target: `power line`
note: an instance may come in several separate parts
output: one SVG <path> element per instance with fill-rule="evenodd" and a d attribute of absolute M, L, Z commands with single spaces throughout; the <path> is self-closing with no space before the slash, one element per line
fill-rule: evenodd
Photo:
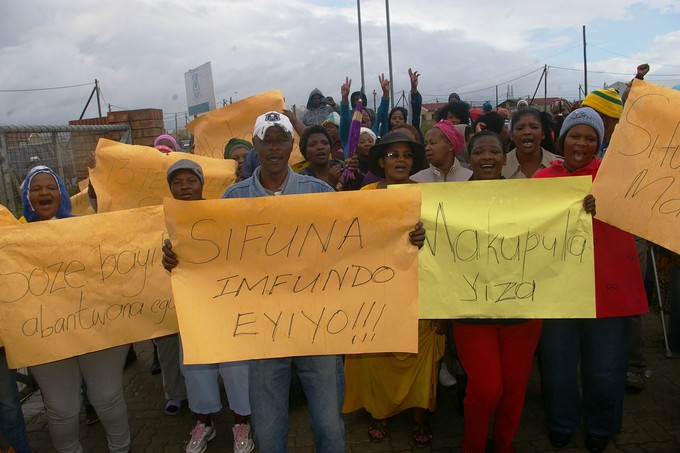
<path fill-rule="evenodd" d="M 637 58 L 633 58 L 629 56 L 625 55 L 606 49 L 603 48 L 594 44 L 589 43 L 590 46 L 596 47 L 601 50 L 607 53 L 608 53 L 629 59 L 633 61 L 635 61 L 643 63 L 646 62 L 651 64 L 649 65 L 660 66 L 666 66 L 671 67 L 680 68 L 680 66 L 667 64 L 665 63 L 656 63 L 645 61 L 643 61 Z"/>
<path fill-rule="evenodd" d="M 504 85 L 528 76 L 534 73 L 545 70 L 543 69 L 545 68 L 541 67 L 539 68 L 534 70 L 530 72 L 525 74 L 506 81 L 498 83 L 482 89 L 471 91 L 460 93 L 458 94 L 469 94 L 487 90 L 494 88 L 498 85 Z"/>
<path fill-rule="evenodd" d="M 55 90 L 73 88 L 93 85 L 91 81 L 90 83 L 66 86 L 55 87 L 43 88 L 18 89 L 0 89 L 0 92 L 25 92 L 40 91 Z"/>
<path fill-rule="evenodd" d="M 609 75 L 616 75 L 631 76 L 635 74 L 629 73 L 622 73 L 602 71 L 598 71 L 588 70 L 588 73 L 593 73 Z M 644 77 L 680 77 L 680 74 L 648 74 Z M 547 66 L 550 68 L 570 71 L 583 72 L 582 69 L 571 68 L 567 68 L 555 66 Z"/>

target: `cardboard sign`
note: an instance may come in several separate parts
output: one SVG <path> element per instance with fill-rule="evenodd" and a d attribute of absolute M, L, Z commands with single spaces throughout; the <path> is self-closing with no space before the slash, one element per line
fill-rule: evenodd
<path fill-rule="evenodd" d="M 285 103 L 281 91 L 273 90 L 249 97 L 232 104 L 211 111 L 200 116 L 187 125 L 187 129 L 195 136 L 195 154 L 223 160 L 225 146 L 231 138 L 238 138 L 253 142 L 253 131 L 256 118 L 269 111 L 282 112 L 285 107 Z M 289 161 L 292 166 L 305 160 L 300 153 L 298 145 L 299 137 L 294 130 L 294 148 Z"/>
<path fill-rule="evenodd" d="M 480 181 L 422 184 L 416 186 L 422 193 L 422 218 L 427 232 L 426 243 L 419 258 L 420 318 L 595 318 L 595 294 L 592 225 L 590 215 L 585 213 L 582 204 L 591 184 L 590 176 L 546 179 Z"/>
<path fill-rule="evenodd" d="M 4 226 L 17 225 L 19 222 L 15 216 L 4 206 L 0 204 L 0 226 Z"/>
<path fill-rule="evenodd" d="M 89 197 L 87 185 L 86 187 L 76 194 L 70 197 L 72 208 L 71 212 L 75 216 L 81 216 L 94 214 L 95 212 L 90 202 Z"/>
<path fill-rule="evenodd" d="M 168 272 L 163 269 L 161 248 L 164 232 L 162 206 L 156 206 L 120 212 L 29 223 L 4 228 L 0 241 L 0 258 L 3 268 L 0 278 L 0 335 L 5 345 L 10 369 L 46 363 L 82 354 L 177 332 L 177 325 Z"/>
<path fill-rule="evenodd" d="M 125 144 L 105 139 L 100 139 L 96 149 L 96 167 L 90 170 L 90 178 L 97 195 L 98 212 L 108 212 L 162 204 L 163 198 L 171 196 L 166 175 L 167 169 L 178 160 L 189 159 L 196 162 L 202 167 L 205 179 L 203 190 L 204 198 L 219 198 L 235 180 L 236 161 L 232 160 L 220 160 L 178 152 L 165 154 L 151 147 Z"/>
<path fill-rule="evenodd" d="M 211 363 L 249 359 L 306 355 L 376 352 L 417 352 L 417 248 L 410 243 L 408 234 L 417 222 L 420 210 L 420 192 L 414 191 L 395 197 L 393 191 L 377 190 L 360 192 L 330 193 L 184 202 L 166 198 L 164 207 L 168 231 L 180 264 L 172 271 L 172 284 L 182 336 L 185 363 Z"/>
<path fill-rule="evenodd" d="M 597 200 L 597 218 L 616 227 L 649 240 L 680 254 L 680 238 L 677 233 L 680 226 L 680 141 L 680 91 L 641 81 L 635 79 L 619 121 L 593 184 L 593 193 Z"/>

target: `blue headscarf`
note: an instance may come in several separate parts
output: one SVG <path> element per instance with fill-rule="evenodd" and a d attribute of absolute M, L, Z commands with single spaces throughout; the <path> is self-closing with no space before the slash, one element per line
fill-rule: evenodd
<path fill-rule="evenodd" d="M 21 186 L 22 192 L 23 215 L 27 222 L 39 221 L 44 219 L 37 215 L 31 204 L 28 196 L 30 188 L 31 181 L 34 176 L 39 173 L 48 173 L 55 179 L 58 185 L 60 194 L 60 202 L 55 217 L 60 218 L 72 217 L 71 210 L 72 208 L 69 194 L 63 181 L 53 170 L 45 166 L 36 166 L 29 170 L 24 181 Z"/>

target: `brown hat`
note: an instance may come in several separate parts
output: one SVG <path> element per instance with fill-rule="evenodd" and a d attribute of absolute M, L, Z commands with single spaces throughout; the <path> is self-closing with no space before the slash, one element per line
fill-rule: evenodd
<path fill-rule="evenodd" d="M 411 169 L 410 176 L 423 169 L 427 162 L 424 146 L 419 143 L 413 141 L 405 135 L 397 131 L 388 133 L 382 137 L 379 143 L 371 147 L 369 151 L 369 168 L 372 173 L 378 177 L 385 178 L 384 170 L 379 164 L 378 159 L 384 156 L 386 150 L 391 144 L 403 142 L 409 146 L 414 155 L 412 168 Z"/>

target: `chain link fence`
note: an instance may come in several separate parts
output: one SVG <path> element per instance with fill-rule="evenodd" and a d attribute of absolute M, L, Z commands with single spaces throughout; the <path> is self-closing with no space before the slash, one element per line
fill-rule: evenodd
<path fill-rule="evenodd" d="M 131 130 L 128 124 L 110 125 L 44 126 L 0 125 L 0 203 L 7 207 L 16 217 L 20 216 L 22 210 L 21 199 L 21 185 L 29 169 L 37 165 L 46 165 L 60 175 L 71 195 L 80 191 L 78 182 L 87 178 L 87 165 L 94 153 L 99 138 L 119 137 L 122 143 L 131 143 Z"/>

